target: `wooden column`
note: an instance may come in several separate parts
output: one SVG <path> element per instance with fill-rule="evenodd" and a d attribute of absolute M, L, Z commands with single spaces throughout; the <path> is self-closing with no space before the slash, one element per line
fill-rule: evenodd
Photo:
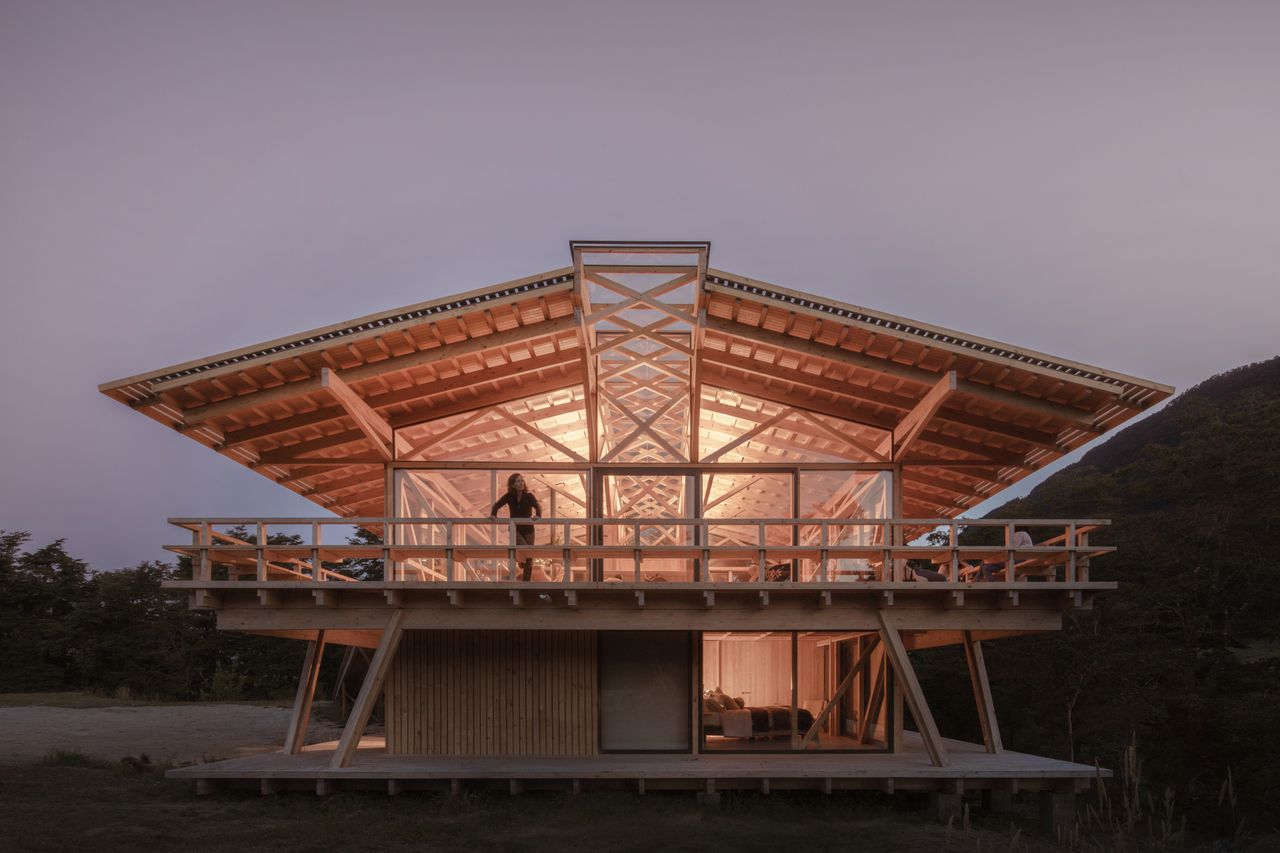
<path fill-rule="evenodd" d="M 702 716 L 702 695 L 703 687 L 699 680 L 702 672 L 702 658 L 705 647 L 701 632 L 690 632 L 690 685 L 692 704 L 690 711 L 690 736 L 691 754 L 697 755 L 703 751 L 700 736 L 700 727 Z"/>
<path fill-rule="evenodd" d="M 964 631 L 963 636 L 963 645 L 985 746 L 988 753 L 996 754 L 1004 751 L 989 684 L 981 643 L 973 639 L 971 631 Z"/>
<path fill-rule="evenodd" d="M 331 761 L 331 767 L 336 769 L 348 766 L 355 753 L 382 688 L 392 660 L 399 645 L 403 629 L 404 609 L 397 609 L 392 612 L 369 666 L 367 673 L 347 721 L 337 749 Z"/>
<path fill-rule="evenodd" d="M 382 570 L 382 578 L 384 582 L 397 580 L 395 569 L 391 557 L 390 545 L 399 544 L 395 534 L 394 526 L 388 521 L 395 516 L 395 472 L 393 463 L 386 463 L 384 470 L 383 517 L 388 520 L 383 529 L 382 540 L 383 545 Z"/>
<path fill-rule="evenodd" d="M 880 636 L 888 659 L 893 668 L 903 692 L 903 697 L 910 708 L 931 761 L 935 766 L 944 767 L 949 765 L 949 756 L 909 659 L 898 629 L 889 623 L 882 611 L 877 617 L 880 623 Z"/>
<path fill-rule="evenodd" d="M 871 670 L 872 680 L 867 695 L 867 701 L 860 720 L 857 735 L 859 743 L 870 743 L 874 738 L 878 721 L 883 710 L 887 675 L 887 662 L 884 654 L 872 655 L 873 650 L 869 649 L 868 653 L 872 662 Z M 886 741 L 890 735 L 886 725 L 885 730 Z"/>
<path fill-rule="evenodd" d="M 903 475 L 904 467 L 900 464 L 895 464 L 892 471 L 891 492 L 892 505 L 891 510 L 893 519 L 900 519 L 904 517 Z M 887 580 L 900 581 L 905 580 L 905 560 L 893 560 L 892 574 L 886 566 Z M 892 528 L 892 540 L 889 544 L 896 546 L 901 546 L 905 544 L 903 538 L 903 527 L 899 524 L 894 524 Z"/>
<path fill-rule="evenodd" d="M 897 753 L 904 752 L 904 715 L 903 688 L 901 679 L 893 677 L 891 665 L 886 651 L 884 662 L 884 671 L 883 676 L 886 681 L 886 693 L 887 707 L 885 721 L 886 737 L 892 736 L 892 751 Z"/>
<path fill-rule="evenodd" d="M 892 746 L 892 752 L 903 752 L 903 684 L 901 678 L 890 678 L 889 668 L 893 663 L 887 642 L 884 646 L 886 659 L 884 677 L 886 681 L 888 715 L 886 729 L 886 739 Z M 891 477 L 891 516 L 896 519 L 901 519 L 904 514 L 903 480 L 904 466 L 900 463 L 893 465 Z M 886 580 L 899 581 L 903 580 L 905 561 L 895 560 L 890 564 L 886 559 Z M 902 545 L 903 531 L 900 526 L 894 524 L 889 545 Z M 884 624 L 883 613 L 880 624 Z"/>
<path fill-rule="evenodd" d="M 307 728 L 325 644 L 325 632 L 321 630 L 316 633 L 316 639 L 308 642 L 297 692 L 285 740 L 284 754 L 296 754 L 302 751 L 305 741 Z"/>
<path fill-rule="evenodd" d="M 798 724 L 798 632 L 793 630 L 790 634 L 791 689 L 790 702 L 790 747 L 794 750 L 800 746 Z"/>

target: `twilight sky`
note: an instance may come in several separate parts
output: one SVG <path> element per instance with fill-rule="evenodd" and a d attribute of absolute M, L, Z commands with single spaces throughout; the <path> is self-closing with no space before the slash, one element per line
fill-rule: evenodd
<path fill-rule="evenodd" d="M 1213 373 L 1280 352 L 1280 4 L 1273 2 L 874 3 L 630 2 L 173 2 L 0 0 L 0 529 L 31 530 L 36 546 L 64 536 L 72 553 L 108 569 L 162 556 L 169 515 L 316 515 L 314 505 L 97 394 L 97 383 L 363 314 L 567 265 L 569 239 L 708 239 L 715 267 L 1173 384 L 1181 390 Z"/>

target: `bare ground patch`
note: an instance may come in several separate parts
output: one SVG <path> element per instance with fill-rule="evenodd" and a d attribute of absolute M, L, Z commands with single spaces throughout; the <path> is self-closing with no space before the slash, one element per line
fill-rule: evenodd
<path fill-rule="evenodd" d="M 108 700 L 111 705 L 95 707 L 63 707 L 76 701 L 94 702 L 95 696 L 82 701 L 64 698 L 57 704 L 34 704 L 0 707 L 0 764 L 33 763 L 52 751 L 78 752 L 88 756 L 113 760 L 145 753 L 157 762 L 186 763 L 215 758 L 229 758 L 281 749 L 291 709 L 285 706 L 238 703 L 195 703 L 166 705 Z M 308 734 L 310 742 L 336 739 L 340 734 L 339 727 L 313 719 Z"/>

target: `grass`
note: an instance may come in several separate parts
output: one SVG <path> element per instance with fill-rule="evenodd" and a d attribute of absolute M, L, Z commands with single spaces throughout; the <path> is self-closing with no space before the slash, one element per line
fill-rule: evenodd
<path fill-rule="evenodd" d="M 119 766 L 117 763 L 86 755 L 77 751 L 60 749 L 54 749 L 47 753 L 39 762 L 40 766 L 53 767 L 72 767 L 102 769 L 115 769 Z"/>
<path fill-rule="evenodd" d="M 603 850 L 631 853 L 714 851 L 931 851 L 978 853 L 1047 853 L 1051 851 L 1138 851 L 1180 849 L 1110 834 L 1066 840 L 1063 845 L 1035 833 L 1032 807 L 1015 816 L 974 811 L 970 827 L 933 824 L 903 805 L 911 800 L 868 793 L 724 793 L 720 811 L 703 811 L 689 794 L 591 792 L 577 797 L 564 793 L 533 792 L 514 797 L 498 792 L 472 792 L 457 796 L 413 791 L 393 798 L 379 792 L 342 792 L 323 798 L 302 792 L 266 797 L 247 791 L 228 791 L 205 797 L 194 797 L 190 784 L 163 779 L 162 768 L 143 773 L 75 753 L 56 752 L 32 766 L 0 766 L 0 839 L 5 850 L 40 852 L 69 850 L 120 851 L 187 849 L 202 851 L 425 851 L 568 853 Z M 1273 836 L 1219 849 L 1257 853 L 1276 849 Z"/>
<path fill-rule="evenodd" d="M 998 827 L 961 832 L 924 821 L 917 813 L 893 810 L 878 797 L 780 793 L 725 795 L 724 808 L 715 814 L 701 811 L 690 794 L 591 793 L 576 797 L 563 793 L 470 793 L 459 796 L 411 792 L 392 799 L 381 793 L 343 792 L 324 798 L 298 792 L 265 798 L 250 792 L 227 792 L 197 799 L 188 784 L 163 779 L 158 773 L 136 774 L 123 768 L 61 754 L 56 760 L 26 767 L 0 767 L 0 836 L 17 851 L 178 849 L 220 851 L 449 850 L 578 853 L 582 851 L 772 851 L 801 849 L 1007 851 L 1013 837 L 1004 818 Z M 1052 850 L 1017 842 L 1017 850 Z"/>

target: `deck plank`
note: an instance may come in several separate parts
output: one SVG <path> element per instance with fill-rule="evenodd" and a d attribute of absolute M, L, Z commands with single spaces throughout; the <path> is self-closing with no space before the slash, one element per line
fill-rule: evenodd
<path fill-rule="evenodd" d="M 854 780 L 969 780 L 974 782 L 1008 780 L 1090 780 L 1100 773 L 1096 767 L 1016 752 L 987 753 L 981 744 L 945 739 L 953 761 L 949 767 L 933 767 L 916 733 L 906 733 L 905 752 L 895 753 L 782 755 L 778 754 L 610 755 L 587 757 L 465 757 L 451 758 L 386 754 L 382 737 L 365 737 L 348 767 L 337 769 L 329 766 L 337 742 L 308 745 L 301 754 L 269 753 L 178 768 L 167 773 L 170 778 L 193 780 L 292 780 L 347 779 L 445 780 L 454 779 L 599 780 L 661 779 L 666 780 L 741 779 Z"/>

